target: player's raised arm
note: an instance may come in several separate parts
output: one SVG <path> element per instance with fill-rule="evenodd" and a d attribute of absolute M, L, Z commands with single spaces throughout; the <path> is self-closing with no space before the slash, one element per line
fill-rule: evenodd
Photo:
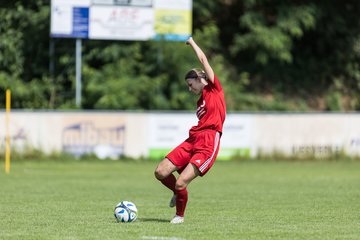
<path fill-rule="evenodd" d="M 201 49 L 196 43 L 191 36 L 186 42 L 186 44 L 190 45 L 193 49 L 195 52 L 205 71 L 205 72 L 209 78 L 209 79 L 213 84 L 214 82 L 214 72 L 209 63 L 205 54 Z"/>

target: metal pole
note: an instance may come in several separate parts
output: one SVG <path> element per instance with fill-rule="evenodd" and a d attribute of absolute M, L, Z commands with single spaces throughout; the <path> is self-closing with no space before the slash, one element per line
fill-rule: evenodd
<path fill-rule="evenodd" d="M 79 107 L 81 106 L 81 86 L 82 88 L 81 79 L 81 57 L 82 59 L 81 52 L 82 44 L 81 39 L 76 39 L 76 106 Z"/>
<path fill-rule="evenodd" d="M 49 105 L 48 103 L 50 109 L 53 109 L 55 105 L 55 99 L 56 89 L 54 71 L 55 73 L 54 51 L 55 53 L 55 40 L 52 38 L 50 38 L 49 51 L 49 74 L 51 82 L 51 90 L 50 94 Z"/>

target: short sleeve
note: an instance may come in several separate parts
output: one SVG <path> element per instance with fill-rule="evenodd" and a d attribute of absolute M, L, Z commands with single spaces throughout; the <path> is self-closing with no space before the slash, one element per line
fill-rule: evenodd
<path fill-rule="evenodd" d="M 220 83 L 220 82 L 215 74 L 214 75 L 214 83 L 212 84 L 213 83 L 209 83 L 218 91 L 222 91 L 222 87 Z"/>

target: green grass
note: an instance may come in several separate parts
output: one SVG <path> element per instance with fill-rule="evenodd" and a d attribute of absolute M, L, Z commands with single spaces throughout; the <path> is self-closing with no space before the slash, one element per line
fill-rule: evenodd
<path fill-rule="evenodd" d="M 186 222 L 181 225 L 172 225 L 168 222 L 174 214 L 174 209 L 167 208 L 171 193 L 152 177 L 156 162 L 86 161 L 46 161 L 24 161 L 12 163 L 10 176 L 0 171 L 0 239 L 160 239 L 164 240 L 199 239 L 360 239 L 360 162 L 341 161 L 335 162 L 272 162 L 260 161 L 230 162 L 217 162 L 205 177 L 196 179 L 189 187 L 189 199 L 186 215 Z M 139 217 L 136 222 L 127 224 L 116 223 L 113 214 L 114 206 L 121 200 L 129 200 L 135 202 L 139 210 Z"/>

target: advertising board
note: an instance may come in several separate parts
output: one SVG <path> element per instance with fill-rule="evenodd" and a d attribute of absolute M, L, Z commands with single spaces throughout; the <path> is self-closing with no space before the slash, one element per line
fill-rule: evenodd
<path fill-rule="evenodd" d="M 50 33 L 51 37 L 58 38 L 100 39 L 109 40 L 158 40 L 185 41 L 192 33 L 192 0 L 72 0 L 51 0 L 51 24 Z"/>

